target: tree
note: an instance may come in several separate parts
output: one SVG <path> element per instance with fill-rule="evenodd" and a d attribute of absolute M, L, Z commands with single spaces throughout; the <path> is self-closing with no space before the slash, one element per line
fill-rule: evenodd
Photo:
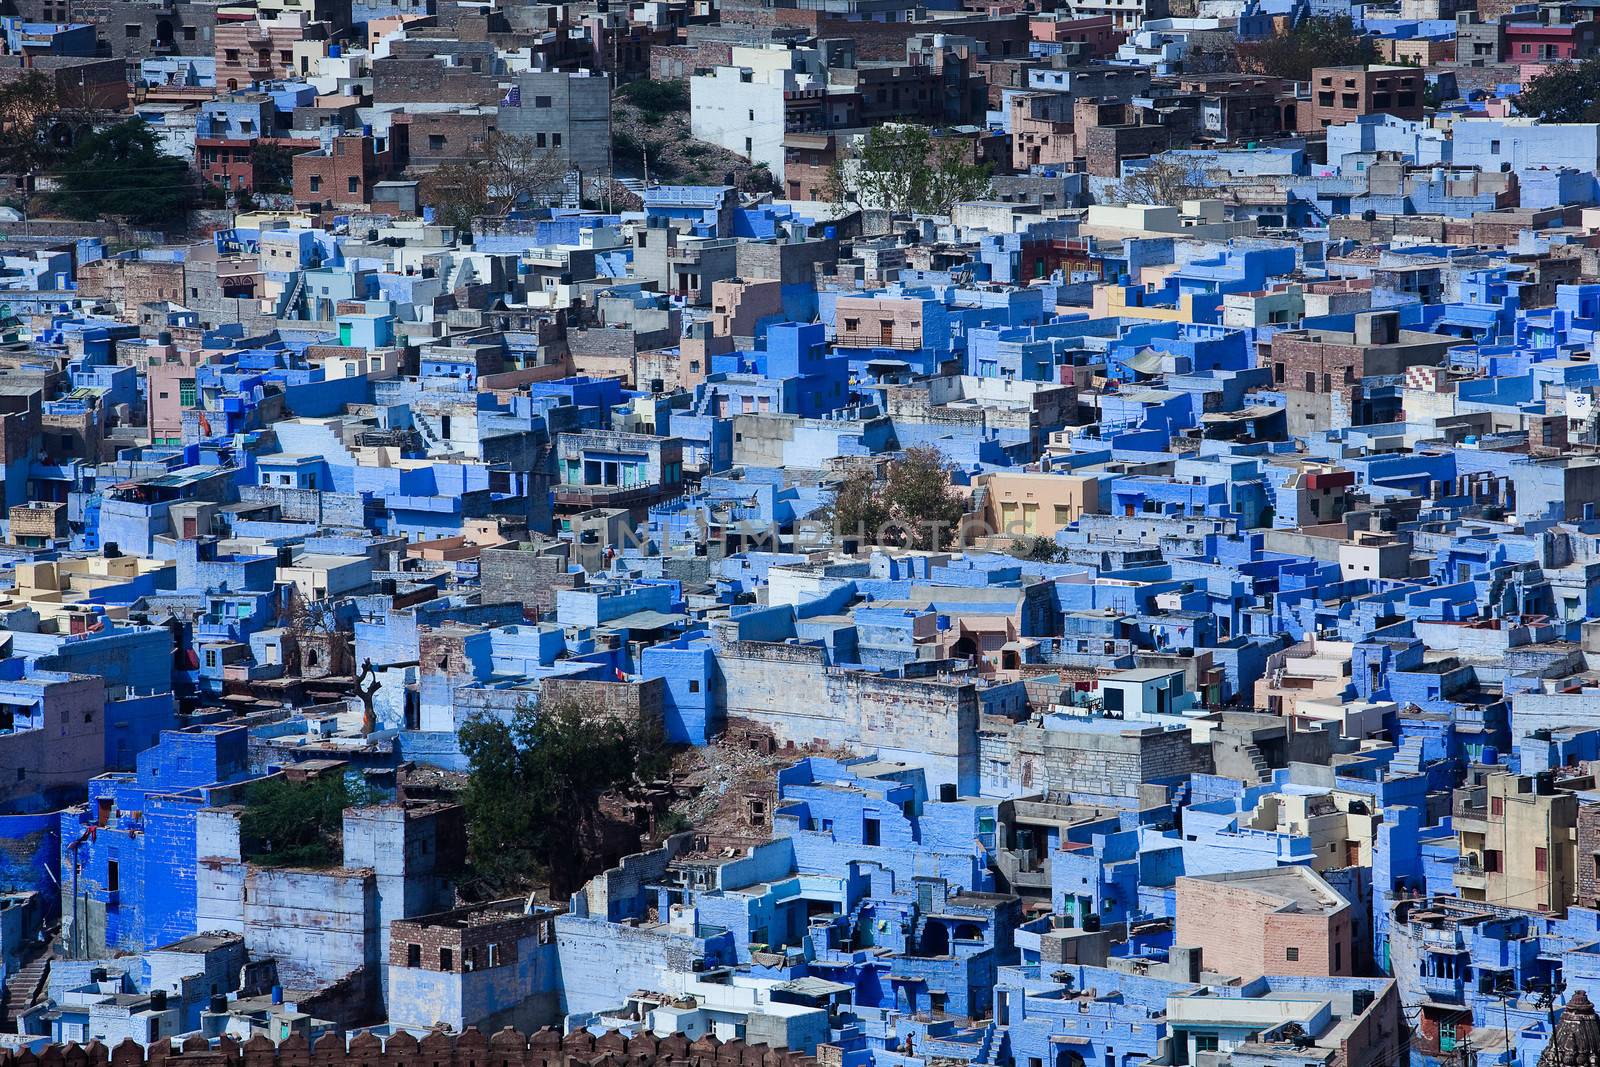
<path fill-rule="evenodd" d="M 972 162 L 968 142 L 955 138 L 935 138 L 930 128 L 910 123 L 878 126 L 867 134 L 853 155 L 845 151 L 828 178 L 829 197 L 839 204 L 850 201 L 895 213 L 948 214 L 955 204 L 988 194 L 991 166 Z"/>
<path fill-rule="evenodd" d="M 1590 58 L 1575 64 L 1569 61 L 1558 63 L 1531 80 L 1513 100 L 1520 113 L 1548 123 L 1572 123 L 1600 121 L 1600 64 L 1600 58 Z"/>
<path fill-rule="evenodd" d="M 568 170 L 565 160 L 557 150 L 538 146 L 531 137 L 493 132 L 485 140 L 477 157 L 440 166 L 423 177 L 419 191 L 424 204 L 434 207 L 439 221 L 467 232 L 478 217 L 501 217 L 521 206 L 552 198 L 561 188 Z"/>
<path fill-rule="evenodd" d="M 0 170 L 19 175 L 32 174 L 55 162 L 61 155 L 60 148 L 51 142 L 50 130 L 61 108 L 51 81 L 42 71 L 29 69 L 21 76 L 0 86 Z"/>
<path fill-rule="evenodd" d="M 1160 156 L 1133 171 L 1106 192 L 1113 203 L 1177 206 L 1186 200 L 1215 195 L 1215 189 L 1208 187 L 1203 164 L 1193 156 Z"/>
<path fill-rule="evenodd" d="M 469 852 L 478 887 L 493 895 L 523 890 L 540 878 L 548 881 L 551 894 L 560 897 L 578 888 L 587 868 L 582 842 L 593 838 L 601 820 L 601 800 L 611 793 L 632 793 L 665 772 L 669 756 L 659 720 L 610 713 L 590 702 L 561 696 L 519 708 L 510 721 L 484 713 L 468 719 L 459 730 L 460 747 L 472 769 L 463 796 L 469 827 Z"/>
<path fill-rule="evenodd" d="M 886 464 L 881 479 L 868 467 L 852 471 L 837 488 L 832 505 L 821 514 L 831 521 L 836 537 L 853 539 L 862 544 L 882 544 L 928 551 L 947 548 L 957 540 L 967 504 L 950 482 L 950 470 L 937 450 L 930 447 L 911 448 Z"/>
<path fill-rule="evenodd" d="M 296 153 L 278 144 L 257 142 L 251 157 L 254 177 L 254 185 L 256 193 L 287 194 L 293 192 L 293 158 Z"/>
<path fill-rule="evenodd" d="M 1065 561 L 1066 555 L 1065 550 L 1049 537 L 1036 535 L 1019 537 L 1013 540 L 1009 554 L 1016 558 L 1030 562 L 1051 563 Z"/>
<path fill-rule="evenodd" d="M 240 818 L 240 846 L 243 859 L 264 866 L 325 868 L 341 862 L 343 813 L 347 808 L 368 806 L 377 800 L 370 787 L 357 775 L 331 774 L 296 783 L 278 775 L 250 785 L 245 794 L 246 806 Z"/>
<path fill-rule="evenodd" d="M 1371 64 L 1378 60 L 1377 48 L 1370 37 L 1356 35 L 1352 20 L 1346 15 L 1331 17 L 1311 17 L 1303 20 L 1287 31 L 1261 41 L 1244 43 L 1239 46 L 1241 66 L 1248 71 L 1296 81 L 1309 81 L 1314 69 L 1322 67 Z"/>
<path fill-rule="evenodd" d="M 84 135 L 65 159 L 56 177 L 57 189 L 50 195 L 51 206 L 71 217 L 85 220 L 117 215 L 139 225 L 162 225 L 180 220 L 197 202 L 199 193 L 193 172 L 185 160 L 162 153 L 150 126 L 139 120 L 130 120 Z"/>

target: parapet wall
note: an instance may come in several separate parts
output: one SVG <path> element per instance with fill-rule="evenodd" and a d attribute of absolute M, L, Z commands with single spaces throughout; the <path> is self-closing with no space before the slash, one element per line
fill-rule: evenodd
<path fill-rule="evenodd" d="M 614 1031 L 598 1038 L 583 1030 L 564 1037 L 548 1028 L 529 1036 L 509 1028 L 488 1036 L 472 1028 L 457 1036 L 435 1031 L 420 1040 L 404 1032 L 382 1039 L 370 1033 L 322 1036 L 314 1044 L 298 1033 L 278 1045 L 259 1035 L 241 1043 L 225 1037 L 214 1043 L 194 1036 L 178 1045 L 164 1039 L 145 1048 L 128 1039 L 111 1049 L 98 1042 L 49 1046 L 41 1052 L 9 1050 L 0 1053 L 0 1067 L 343 1067 L 348 1064 L 363 1067 L 812 1067 L 814 1060 L 796 1053 L 738 1041 L 722 1042 L 708 1036 L 692 1042 L 680 1034 L 661 1039 L 648 1035 L 626 1038 Z"/>

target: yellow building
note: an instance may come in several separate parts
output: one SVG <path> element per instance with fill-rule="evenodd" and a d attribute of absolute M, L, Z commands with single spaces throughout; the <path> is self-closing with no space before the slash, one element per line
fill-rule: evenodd
<path fill-rule="evenodd" d="M 1502 772 L 1488 775 L 1480 785 L 1466 787 L 1455 791 L 1452 815 L 1460 857 L 1453 880 L 1461 898 L 1564 915 L 1576 892 L 1576 833 L 1578 802 L 1575 794 L 1557 789 L 1550 774 L 1523 776 Z"/>

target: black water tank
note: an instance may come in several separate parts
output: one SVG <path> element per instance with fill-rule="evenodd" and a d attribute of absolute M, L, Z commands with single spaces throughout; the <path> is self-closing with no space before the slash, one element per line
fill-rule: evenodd
<path fill-rule="evenodd" d="M 226 995 L 222 994 L 214 994 L 210 997 L 209 1006 L 209 1011 L 213 1014 L 224 1014 L 227 1010 L 228 1001 Z"/>
<path fill-rule="evenodd" d="M 167 992 L 164 990 L 153 990 L 150 994 L 150 1001 L 151 1009 L 157 1011 L 164 1011 L 167 1006 Z"/>

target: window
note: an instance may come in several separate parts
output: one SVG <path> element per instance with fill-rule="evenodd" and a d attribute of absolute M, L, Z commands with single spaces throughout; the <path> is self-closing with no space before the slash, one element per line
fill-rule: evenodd
<path fill-rule="evenodd" d="M 1104 706 L 1107 711 L 1124 711 L 1124 691 L 1118 688 L 1107 688 L 1104 693 Z"/>
<path fill-rule="evenodd" d="M 321 185 L 321 180 L 319 176 L 314 175 L 309 178 L 309 188 L 312 193 L 316 193 L 320 191 Z"/>
<path fill-rule="evenodd" d="M 552 98 L 549 96 L 535 96 L 535 106 L 538 108 L 550 108 L 552 105 Z"/>
<path fill-rule="evenodd" d="M 428 138 L 428 146 L 431 151 L 440 151 L 445 148 L 447 141 L 445 136 L 440 134 L 430 134 Z"/>
<path fill-rule="evenodd" d="M 1292 946 L 1285 949 L 1285 960 L 1291 962 L 1297 962 L 1299 959 L 1299 948 Z"/>
<path fill-rule="evenodd" d="M 1336 942 L 1333 947 L 1333 960 L 1332 969 L 1336 972 L 1342 967 L 1342 945 Z"/>
<path fill-rule="evenodd" d="M 874 818 L 866 817 L 863 823 L 863 844 L 870 846 L 877 846 L 880 842 L 880 821 Z"/>
<path fill-rule="evenodd" d="M 697 679 L 689 679 L 689 691 L 692 693 L 700 693 L 700 681 Z"/>
<path fill-rule="evenodd" d="M 553 133 L 551 136 L 551 143 L 552 147 L 559 147 L 562 142 L 562 135 L 559 133 Z"/>
<path fill-rule="evenodd" d="M 108 861 L 107 868 L 106 888 L 108 892 L 118 892 L 120 887 L 120 875 L 118 862 L 114 861 Z"/>
<path fill-rule="evenodd" d="M 1499 154 L 1501 150 L 1501 142 L 1497 139 L 1495 139 L 1490 141 L 1489 149 L 1492 154 Z"/>
<path fill-rule="evenodd" d="M 1195 1052 L 1213 1052 L 1218 1050 L 1218 1036 L 1214 1033 L 1194 1033 L 1193 1038 Z"/>
<path fill-rule="evenodd" d="M 421 966 L 421 945 L 413 943 L 407 945 L 407 957 L 406 964 L 408 967 L 417 968 Z"/>
<path fill-rule="evenodd" d="M 1495 796 L 1490 799 L 1490 813 L 1494 816 L 1504 816 L 1504 798 L 1500 796 Z"/>
<path fill-rule="evenodd" d="M 137 39 L 140 35 L 140 25 L 136 23 L 125 24 L 124 30 L 125 38 L 130 39 Z"/>
<path fill-rule="evenodd" d="M 351 175 L 347 180 L 347 188 L 349 193 L 354 194 L 358 192 L 359 186 L 359 178 Z"/>
<path fill-rule="evenodd" d="M 452 971 L 454 962 L 452 949 L 441 947 L 439 950 L 439 968 L 443 971 Z"/>
<path fill-rule="evenodd" d="M 1536 847 L 1534 850 L 1534 867 L 1536 872 L 1546 872 L 1548 869 L 1548 850 L 1544 847 Z"/>

